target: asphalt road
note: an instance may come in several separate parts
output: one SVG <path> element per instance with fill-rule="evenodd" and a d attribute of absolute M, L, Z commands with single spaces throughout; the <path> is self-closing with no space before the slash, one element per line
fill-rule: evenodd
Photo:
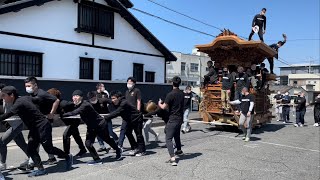
<path fill-rule="evenodd" d="M 143 157 L 134 157 L 126 156 L 127 152 L 124 152 L 124 160 L 113 162 L 112 157 L 116 155 L 112 152 L 108 154 L 100 154 L 105 164 L 96 166 L 89 166 L 85 163 L 91 159 L 89 154 L 85 157 L 75 160 L 74 169 L 64 173 L 64 161 L 59 161 L 58 165 L 46 166 L 49 173 L 49 175 L 36 178 L 34 179 L 77 179 L 81 180 L 94 179 L 103 179 L 124 180 L 137 179 L 141 180 L 162 179 L 216 179 L 223 180 L 227 179 L 264 180 L 292 179 L 301 180 L 318 180 L 320 176 L 320 127 L 312 127 L 313 123 L 312 113 L 309 109 L 306 118 L 306 125 L 308 126 L 296 128 L 291 124 L 285 125 L 280 122 L 273 121 L 269 124 L 255 130 L 251 142 L 246 143 L 241 140 L 241 135 L 232 130 L 222 130 L 200 122 L 194 122 L 192 125 L 193 131 L 187 134 L 182 134 L 183 151 L 186 152 L 184 156 L 180 157 L 179 162 L 177 167 L 173 167 L 164 162 L 170 158 L 167 151 L 164 147 L 164 142 L 163 126 L 155 127 L 156 131 L 161 133 L 160 138 L 161 142 L 159 144 L 153 143 L 147 147 L 147 155 Z M 17 165 L 27 158 L 18 147 L 13 143 L 9 145 L 7 165 Z M 58 147 L 62 148 L 62 144 L 61 135 L 65 127 L 60 127 L 53 130 L 54 144 Z M 3 172 L 7 179 L 28 179 L 26 174 L 22 174 L 18 171 L 6 171 Z M 71 152 L 77 153 L 78 149 L 73 141 Z M 45 153 L 41 148 L 41 156 L 44 161 L 48 158 Z M 85 130 L 85 126 L 81 126 L 80 130 L 84 136 Z M 117 131 L 119 124 L 115 123 Z M 193 113 L 193 117 L 198 116 Z M 127 140 L 125 145 L 128 146 Z"/>

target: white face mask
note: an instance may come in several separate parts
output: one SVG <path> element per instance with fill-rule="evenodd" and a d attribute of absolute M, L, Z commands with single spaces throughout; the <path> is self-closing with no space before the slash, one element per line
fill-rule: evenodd
<path fill-rule="evenodd" d="M 285 93 L 286 96 L 290 94 L 286 93 Z"/>
<path fill-rule="evenodd" d="M 130 90 L 133 89 L 134 85 L 130 84 L 127 84 L 127 88 Z"/>
<path fill-rule="evenodd" d="M 26 87 L 26 92 L 30 94 L 31 94 L 35 91 L 31 88 L 33 87 Z"/>
<path fill-rule="evenodd" d="M 90 101 L 91 104 L 95 104 L 99 101 L 97 99 L 93 101 Z"/>

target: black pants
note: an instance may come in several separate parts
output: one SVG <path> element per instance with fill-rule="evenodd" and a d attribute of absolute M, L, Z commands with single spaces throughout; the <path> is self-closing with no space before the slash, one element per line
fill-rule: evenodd
<path fill-rule="evenodd" d="M 305 121 L 304 118 L 306 111 L 296 111 L 296 124 L 302 123 L 301 124 L 303 125 Z"/>
<path fill-rule="evenodd" d="M 283 118 L 283 120 L 284 122 L 288 122 L 290 120 L 289 115 L 290 117 L 290 106 L 283 106 L 282 112 Z"/>
<path fill-rule="evenodd" d="M 70 147 L 71 141 L 70 137 L 73 136 L 74 139 L 76 143 L 77 143 L 80 150 L 85 150 L 85 147 L 81 137 L 80 134 L 78 127 L 80 124 L 80 120 L 76 119 L 78 120 L 71 120 L 70 124 L 68 125 L 63 134 L 63 143 L 64 151 L 68 154 L 70 154 Z"/>
<path fill-rule="evenodd" d="M 127 126 L 126 135 L 128 139 L 131 146 L 131 150 L 133 148 L 138 150 L 138 152 L 144 152 L 146 151 L 144 138 L 143 135 L 142 131 L 143 129 L 143 120 L 141 119 L 140 121 L 132 122 L 128 123 Z M 133 133 L 133 130 L 136 135 L 137 142 L 135 139 L 132 133 Z"/>
<path fill-rule="evenodd" d="M 274 60 L 272 56 L 271 58 L 267 58 L 268 61 L 270 65 L 270 73 L 273 74 L 275 73 L 273 72 L 274 66 Z"/>
<path fill-rule="evenodd" d="M 49 154 L 58 155 L 56 156 L 68 159 L 68 154 L 61 150 L 53 146 L 52 141 L 52 127 L 50 123 L 48 121 L 48 123 L 39 128 L 33 129 L 29 131 L 28 140 L 28 145 L 27 150 L 28 154 L 32 159 L 33 160 L 36 167 L 42 166 L 42 164 L 41 159 L 37 150 L 40 144 L 42 145 L 45 151 Z"/>
<path fill-rule="evenodd" d="M 87 129 L 86 138 L 85 144 L 91 155 L 94 160 L 99 160 L 100 158 L 95 149 L 93 145 L 97 136 L 98 136 L 105 142 L 110 145 L 110 147 L 118 151 L 119 151 L 119 148 L 115 142 L 113 138 L 110 137 L 108 130 L 107 123 L 105 123 L 96 129 Z"/>
<path fill-rule="evenodd" d="M 170 157 L 175 157 L 174 150 L 172 139 L 174 139 L 176 146 L 177 150 L 181 150 L 181 143 L 180 134 L 181 124 L 183 123 L 176 123 L 168 122 L 166 125 L 165 129 L 166 139 L 166 144 Z"/>
<path fill-rule="evenodd" d="M 261 41 L 264 42 L 263 37 L 263 31 L 262 27 L 259 26 L 259 30 L 258 34 Z M 253 35 L 254 35 L 255 32 L 252 30 L 249 36 L 248 40 L 250 41 L 251 40 Z"/>
<path fill-rule="evenodd" d="M 314 117 L 315 123 L 320 123 L 320 109 L 317 109 L 315 106 L 314 111 Z"/>

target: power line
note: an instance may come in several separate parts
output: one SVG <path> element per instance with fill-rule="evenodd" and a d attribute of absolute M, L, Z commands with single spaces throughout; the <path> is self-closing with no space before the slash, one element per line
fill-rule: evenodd
<path fill-rule="evenodd" d="M 288 39 L 290 40 L 285 40 L 288 41 L 320 41 L 320 39 Z M 276 42 L 280 40 L 265 40 L 268 41 L 272 41 Z"/>
<path fill-rule="evenodd" d="M 154 0 L 146 0 L 157 5 L 168 10 L 176 13 L 183 16 L 198 22 L 200 23 L 216 29 L 222 31 L 224 30 L 220 28 L 219 27 L 212 25 L 209 24 L 205 22 L 198 19 L 192 17 L 188 15 L 182 13 L 170 8 L 158 3 L 153 1 Z"/>
<path fill-rule="evenodd" d="M 144 14 L 148 15 L 166 22 L 182 28 L 187 29 L 191 31 L 195 32 L 209 36 L 213 37 L 217 37 L 216 36 L 205 32 L 194 29 L 180 24 L 168 20 L 152 14 L 141 10 L 140 9 L 132 8 L 131 9 Z"/>
<path fill-rule="evenodd" d="M 277 60 L 282 63 L 288 65 L 290 67 L 296 67 L 294 66 L 293 66 L 284 60 L 283 58 L 279 57 Z M 306 70 L 302 70 L 305 72 L 309 74 L 310 74 L 310 72 Z M 316 75 L 320 77 L 320 75 L 318 74 L 313 74 Z"/>

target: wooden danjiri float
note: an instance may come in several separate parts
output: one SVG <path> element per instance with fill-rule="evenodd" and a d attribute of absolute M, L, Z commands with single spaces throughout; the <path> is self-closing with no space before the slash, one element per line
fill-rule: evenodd
<path fill-rule="evenodd" d="M 244 40 L 228 30 L 224 30 L 212 43 L 203 45 L 197 45 L 198 51 L 208 54 L 211 59 L 214 63 L 215 68 L 220 70 L 224 67 L 228 67 L 230 72 L 236 72 L 239 65 L 245 68 L 245 69 L 250 68 L 252 63 L 259 65 L 268 57 L 273 57 L 277 52 L 261 41 L 250 41 Z M 235 113 L 234 108 L 232 108 L 227 112 L 223 110 L 221 99 L 221 93 L 222 83 L 207 85 L 201 89 L 203 95 L 203 99 L 200 105 L 199 109 L 204 122 L 214 125 L 226 125 L 238 127 L 239 119 L 239 114 Z M 252 123 L 253 127 L 261 125 L 271 121 L 272 115 L 270 109 L 272 105 L 268 96 L 270 93 L 268 82 L 269 81 L 275 80 L 275 75 L 269 74 L 268 73 L 266 85 L 262 90 L 256 91 L 251 87 L 249 92 L 255 95 L 255 109 L 254 118 Z M 231 101 L 234 96 L 234 87 L 231 94 Z M 267 62 L 266 67 L 269 67 Z M 220 75 L 219 78 L 221 80 Z"/>

